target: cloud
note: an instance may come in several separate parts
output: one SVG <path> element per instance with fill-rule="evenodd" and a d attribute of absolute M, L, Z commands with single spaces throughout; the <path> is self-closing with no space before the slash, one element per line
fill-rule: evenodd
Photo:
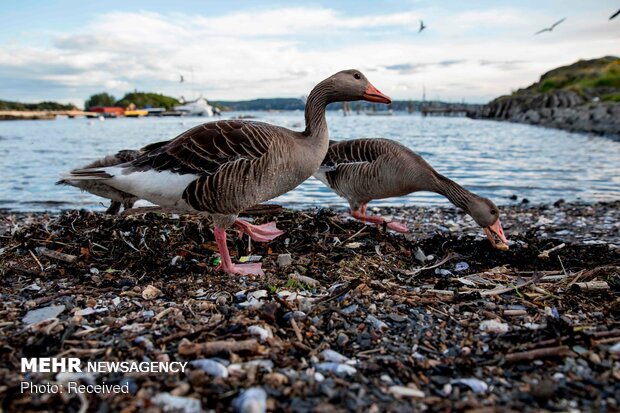
<path fill-rule="evenodd" d="M 0 98 L 30 100 L 84 96 L 105 90 L 117 96 L 134 89 L 154 91 L 173 95 L 190 97 L 200 92 L 213 99 L 232 99 L 306 95 L 318 81 L 339 70 L 357 68 L 366 71 L 374 85 L 397 99 L 409 99 L 426 87 L 429 98 L 483 101 L 532 83 L 544 72 L 561 64 L 568 64 L 578 59 L 608 55 L 617 50 L 617 36 L 611 27 L 591 29 L 592 21 L 575 19 L 561 31 L 543 39 L 531 37 L 532 31 L 549 18 L 535 12 L 506 8 L 475 10 L 453 14 L 428 6 L 428 8 L 402 12 L 347 15 L 332 9 L 319 7 L 292 7 L 280 9 L 231 12 L 217 17 L 174 13 L 165 15 L 151 12 L 108 12 L 72 32 L 54 34 L 46 45 L 16 41 L 0 46 Z M 429 27 L 421 36 L 416 34 L 420 16 Z M 179 74 L 185 75 L 186 83 L 179 83 Z"/>
<path fill-rule="evenodd" d="M 422 72 L 424 69 L 429 68 L 429 69 L 447 67 L 460 64 L 466 62 L 466 59 L 449 59 L 436 62 L 416 63 L 403 63 L 385 66 L 385 69 L 395 71 L 401 74 L 409 74 Z"/>
<path fill-rule="evenodd" d="M 518 68 L 522 65 L 528 62 L 527 60 L 490 60 L 480 59 L 479 62 L 481 66 L 490 66 L 498 68 L 502 70 L 510 71 Z"/>

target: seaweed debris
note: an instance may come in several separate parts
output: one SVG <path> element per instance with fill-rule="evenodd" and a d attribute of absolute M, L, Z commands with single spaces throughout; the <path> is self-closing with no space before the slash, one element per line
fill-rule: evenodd
<path fill-rule="evenodd" d="M 553 205 L 504 207 L 504 226 L 512 245 L 507 253 L 492 249 L 472 220 L 451 208 L 391 208 L 381 211 L 407 221 L 413 232 L 403 235 L 359 223 L 331 210 L 278 210 L 269 216 L 255 215 L 256 223 L 275 219 L 286 234 L 266 245 L 230 236 L 237 259 L 262 260 L 267 276 L 256 278 L 232 276 L 216 272 L 217 250 L 207 219 L 194 215 L 137 213 L 117 218 L 85 211 L 69 211 L 56 215 L 3 213 L 0 217 L 0 395 L 3 411 L 242 411 L 426 411 L 430 410 L 491 411 L 495 409 L 523 411 L 617 410 L 620 397 L 620 300 L 620 203 L 578 204 L 559 202 Z M 62 374 L 20 373 L 20 357 L 79 357 L 85 361 L 188 361 L 186 373 L 102 373 L 71 377 L 85 383 L 128 384 L 130 394 L 33 394 L 20 392 L 20 382 L 57 383 L 72 378 Z"/>

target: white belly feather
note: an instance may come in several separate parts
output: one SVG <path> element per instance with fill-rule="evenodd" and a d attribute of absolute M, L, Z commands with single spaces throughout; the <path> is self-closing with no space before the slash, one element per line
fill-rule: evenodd
<path fill-rule="evenodd" d="M 199 176 L 192 174 L 180 174 L 168 171 L 163 171 L 159 172 L 154 170 L 136 171 L 128 172 L 128 168 L 108 167 L 103 169 L 113 177 L 102 181 L 115 188 L 132 194 L 139 198 L 144 199 L 161 206 L 172 207 L 186 206 L 186 204 L 182 199 L 183 192 L 192 181 L 196 180 Z"/>

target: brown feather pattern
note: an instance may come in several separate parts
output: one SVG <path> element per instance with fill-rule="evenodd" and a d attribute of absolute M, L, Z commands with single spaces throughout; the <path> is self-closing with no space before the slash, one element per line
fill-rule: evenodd
<path fill-rule="evenodd" d="M 432 191 L 446 196 L 453 204 L 467 211 L 467 201 L 476 195 L 435 171 L 422 157 L 400 143 L 386 139 L 357 139 L 337 142 L 330 140 L 330 146 L 322 165 L 324 169 L 326 183 L 331 189 L 350 203 L 352 209 L 357 210 L 361 204 L 370 202 L 372 200 L 406 195 L 418 191 Z"/>

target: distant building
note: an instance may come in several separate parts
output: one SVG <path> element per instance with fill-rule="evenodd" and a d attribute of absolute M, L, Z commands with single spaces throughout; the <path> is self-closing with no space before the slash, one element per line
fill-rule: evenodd
<path fill-rule="evenodd" d="M 124 115 L 125 109 L 121 107 L 103 107 L 99 106 L 97 107 L 93 107 L 89 108 L 89 112 L 94 112 L 102 114 L 105 117 L 119 117 Z"/>

